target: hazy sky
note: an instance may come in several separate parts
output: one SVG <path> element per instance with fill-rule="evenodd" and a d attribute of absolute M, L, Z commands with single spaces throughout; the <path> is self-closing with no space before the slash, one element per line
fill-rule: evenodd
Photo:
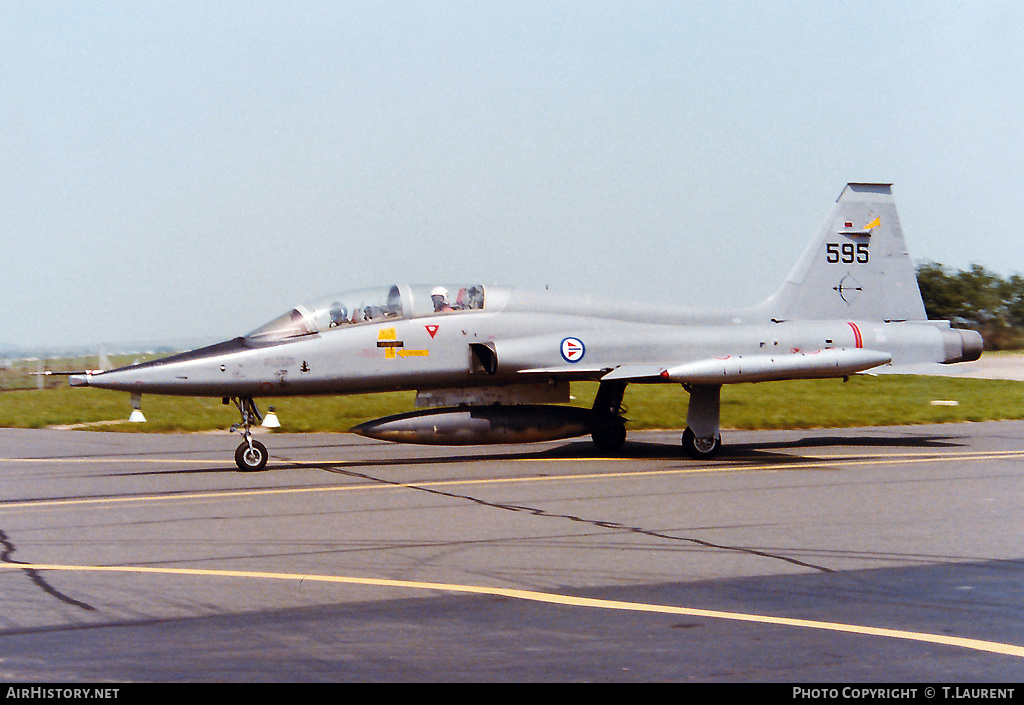
<path fill-rule="evenodd" d="M 912 257 L 962 269 L 975 262 L 1004 275 L 1024 271 L 1024 92 L 1024 6 L 1016 0 L 997 2 L 755 2 L 311 1 L 272 1 L 0 2 L 0 243 L 2 250 L 0 345 L 64 345 L 234 337 L 303 301 L 352 288 L 396 282 L 475 281 L 701 305 L 743 305 L 757 302 L 778 287 L 848 181 L 891 181 Z"/>

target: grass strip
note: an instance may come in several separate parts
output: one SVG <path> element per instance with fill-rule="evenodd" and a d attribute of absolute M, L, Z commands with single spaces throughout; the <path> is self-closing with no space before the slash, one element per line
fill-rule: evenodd
<path fill-rule="evenodd" d="M 1012 419 L 1024 419 L 1024 382 L 1011 381 L 886 375 L 877 377 L 855 376 L 848 380 L 810 380 L 723 386 L 721 420 L 723 428 L 767 429 L 896 425 Z M 128 393 L 93 389 L 73 389 L 63 385 L 52 389 L 0 392 L 0 427 L 34 428 L 77 426 L 88 429 L 140 432 L 193 432 L 225 429 L 239 420 L 234 405 L 224 406 L 220 399 L 144 395 L 142 405 L 148 423 L 136 424 L 126 421 L 131 410 Z M 339 432 L 370 419 L 414 409 L 414 393 L 408 391 L 346 396 L 280 398 L 257 400 L 264 414 L 273 405 L 285 432 Z M 629 430 L 684 428 L 689 395 L 676 384 L 629 386 L 624 401 Z M 574 406 L 590 407 L 597 390 L 597 383 L 573 384 Z"/>

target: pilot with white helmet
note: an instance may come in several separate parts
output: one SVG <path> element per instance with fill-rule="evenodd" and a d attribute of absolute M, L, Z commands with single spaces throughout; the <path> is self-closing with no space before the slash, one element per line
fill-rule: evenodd
<path fill-rule="evenodd" d="M 448 291 L 444 287 L 438 286 L 433 289 L 431 293 L 431 298 L 434 305 L 435 312 L 449 312 L 454 310 L 448 303 Z"/>

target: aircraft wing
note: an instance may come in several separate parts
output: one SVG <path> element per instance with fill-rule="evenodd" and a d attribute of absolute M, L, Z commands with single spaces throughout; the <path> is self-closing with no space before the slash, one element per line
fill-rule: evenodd
<path fill-rule="evenodd" d="M 581 367 L 573 365 L 558 366 L 539 368 L 533 368 L 520 370 L 515 374 L 524 375 L 553 376 L 573 380 L 595 380 L 602 379 L 608 374 L 616 368 L 609 367 Z"/>
<path fill-rule="evenodd" d="M 616 381 L 642 383 L 647 382 L 662 382 L 666 381 L 663 374 L 671 365 L 629 364 L 617 367 L 601 377 L 601 381 Z"/>

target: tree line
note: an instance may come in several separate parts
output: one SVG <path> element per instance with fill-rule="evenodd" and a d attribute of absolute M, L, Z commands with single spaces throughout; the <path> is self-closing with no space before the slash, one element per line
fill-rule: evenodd
<path fill-rule="evenodd" d="M 954 271 L 934 262 L 926 262 L 917 266 L 917 277 L 928 318 L 938 320 L 950 320 L 954 328 L 968 328 L 980 332 L 985 341 L 985 348 L 991 350 L 1024 349 L 1024 278 L 1017 274 L 1004 278 L 976 264 L 965 270 Z"/>

